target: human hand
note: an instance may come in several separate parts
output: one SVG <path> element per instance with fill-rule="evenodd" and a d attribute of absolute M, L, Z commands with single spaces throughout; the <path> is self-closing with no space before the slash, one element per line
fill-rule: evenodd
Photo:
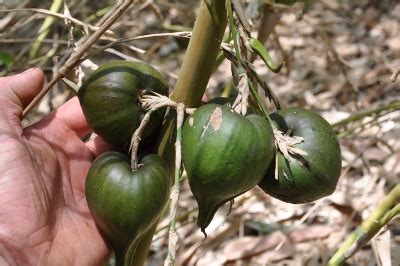
<path fill-rule="evenodd" d="M 37 123 L 26 128 L 21 128 L 21 115 L 23 110 L 40 90 L 43 85 L 44 76 L 40 69 L 32 69 L 16 76 L 0 78 L 0 264 L 17 265 L 97 265 L 105 262 L 109 253 L 109 248 L 99 232 L 89 211 L 84 194 L 85 178 L 91 163 L 97 155 L 112 147 L 98 136 L 86 143 L 80 139 L 91 131 L 83 115 L 78 101 L 75 97 Z"/>

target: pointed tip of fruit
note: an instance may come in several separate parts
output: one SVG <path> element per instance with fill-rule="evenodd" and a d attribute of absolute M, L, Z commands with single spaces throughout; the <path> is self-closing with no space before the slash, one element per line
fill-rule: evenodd
<path fill-rule="evenodd" d="M 200 227 L 202 232 L 206 235 L 205 233 L 205 229 L 210 223 L 214 215 L 213 214 L 211 215 L 208 213 L 204 214 L 200 213 L 199 214 L 197 221 L 197 225 Z"/>
<path fill-rule="evenodd" d="M 208 239 L 207 238 L 207 234 L 205 230 L 205 227 L 201 227 L 201 231 L 204 235 L 204 240 Z"/>
<path fill-rule="evenodd" d="M 201 230 L 206 237 L 205 229 L 211 222 L 219 206 L 211 205 L 211 207 L 208 203 L 205 207 L 204 205 L 206 204 L 199 204 L 199 211 L 197 220 L 197 224 L 201 229 Z"/>

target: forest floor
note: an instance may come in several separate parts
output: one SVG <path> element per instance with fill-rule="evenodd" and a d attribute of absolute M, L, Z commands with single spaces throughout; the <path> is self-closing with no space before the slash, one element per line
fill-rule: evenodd
<path fill-rule="evenodd" d="M 179 237 L 177 265 L 324 265 L 350 232 L 368 216 L 393 186 L 400 182 L 400 110 L 391 110 L 373 114 L 357 121 L 335 127 L 342 149 L 342 173 L 336 190 L 332 195 L 312 203 L 296 205 L 288 204 L 270 197 L 257 187 L 236 198 L 228 217 L 229 203 L 219 210 L 207 230 L 207 240 L 196 225 L 197 205 L 191 193 L 186 179 L 182 182 L 178 210 L 177 232 Z M 302 16 L 302 3 L 291 7 L 275 6 L 281 17 L 275 31 L 266 42 L 273 58 L 286 61 L 279 74 L 271 73 L 258 58 L 254 63 L 260 76 L 268 82 L 283 106 L 303 106 L 319 113 L 332 124 L 359 112 L 373 110 L 400 101 L 400 78 L 393 80 L 393 73 L 400 70 L 400 4 L 396 1 L 365 1 L 324 0 L 316 2 L 306 14 Z M 68 9 L 61 8 L 57 11 L 62 15 L 70 15 L 78 21 L 68 23 L 62 18 L 56 18 L 36 54 L 30 55 L 33 42 L 46 15 L 35 10 L 13 10 L 16 12 L 1 12 L 5 10 L 28 8 L 50 9 L 48 1 L 19 0 L 0 3 L 0 72 L 2 76 L 22 71 L 29 67 L 37 66 L 43 68 L 49 80 L 54 73 L 55 66 L 65 60 L 65 56 L 83 35 L 93 30 L 82 26 L 82 22 L 93 26 L 115 1 L 66 1 Z M 191 30 L 199 1 L 165 1 L 144 1 L 128 10 L 93 47 L 97 48 L 119 38 L 164 32 Z M 143 60 L 155 66 L 164 74 L 173 89 L 185 52 L 184 41 L 168 37 L 155 37 L 117 45 L 84 61 L 68 78 L 80 84 L 87 73 L 105 61 L 116 59 Z M 368 244 L 347 261 L 350 265 L 400 265 L 400 220 L 395 218 Z M 74 95 L 60 82 L 30 114 L 23 124 L 27 125 L 33 123 Z M 166 218 L 160 222 L 152 244 L 149 265 L 160 265 L 166 256 L 168 248 L 168 222 Z M 204 100 L 214 98 L 222 92 L 231 79 L 230 61 L 225 60 L 210 79 Z M 258 20 L 255 16 L 253 37 L 257 35 Z M 268 103 L 269 110 L 273 111 L 272 104 Z"/>

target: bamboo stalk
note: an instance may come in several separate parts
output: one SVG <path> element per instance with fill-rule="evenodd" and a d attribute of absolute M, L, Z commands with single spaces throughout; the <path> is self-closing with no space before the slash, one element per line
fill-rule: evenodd
<path fill-rule="evenodd" d="M 171 96 L 172 100 L 183 103 L 188 107 L 196 107 L 200 105 L 202 96 L 203 95 L 212 72 L 213 66 L 215 62 L 226 27 L 226 13 L 224 1 L 216 0 L 201 0 L 199 11 L 185 57 L 179 74 L 177 83 Z M 163 127 L 159 143 L 158 152 L 168 163 L 173 174 L 174 173 L 175 155 L 174 150 L 175 126 L 174 112 L 170 110 Z M 150 245 L 150 241 L 145 243 L 142 241 L 137 249 L 134 257 L 135 265 L 143 265 Z M 146 234 L 146 238 L 149 239 L 153 236 L 156 225 L 151 232 Z"/>
<path fill-rule="evenodd" d="M 371 239 L 375 235 L 379 232 L 379 230 L 400 212 L 400 184 L 397 184 L 390 192 L 381 202 L 378 206 L 363 223 L 354 230 L 347 238 L 342 245 L 337 251 L 331 258 L 328 263 L 330 266 L 343 264 L 345 260 L 351 256 Z"/>
<path fill-rule="evenodd" d="M 204 92 L 212 72 L 213 67 L 222 39 L 226 26 L 226 17 L 224 5 L 224 1 L 220 1 L 214 0 L 215 6 L 215 12 L 219 19 L 218 21 L 219 25 L 213 19 L 206 1 L 201 1 L 200 9 L 193 31 L 192 37 L 189 43 L 188 48 L 179 75 L 175 88 L 171 96 L 172 100 L 179 102 L 184 102 L 187 107 L 196 107 L 200 105 L 202 96 Z"/>
<path fill-rule="evenodd" d="M 200 105 L 202 96 L 205 90 L 213 68 L 221 43 L 227 22 L 226 15 L 225 5 L 224 1 L 220 1 L 214 0 L 214 5 L 209 6 L 208 1 L 202 0 L 199 12 L 182 66 L 179 74 L 177 83 L 171 96 L 172 100 L 183 103 L 188 107 L 196 107 Z M 174 116 L 170 115 L 166 120 L 163 129 L 158 151 L 168 162 L 171 167 L 174 162 L 173 139 L 175 139 L 174 132 Z M 210 11 L 213 7 L 216 10 L 213 12 L 218 19 L 214 18 Z"/>

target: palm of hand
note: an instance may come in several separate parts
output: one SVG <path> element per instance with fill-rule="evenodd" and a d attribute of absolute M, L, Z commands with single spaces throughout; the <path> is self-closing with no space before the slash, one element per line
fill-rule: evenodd
<path fill-rule="evenodd" d="M 92 265 L 104 262 L 109 252 L 108 247 L 97 229 L 87 206 L 84 193 L 85 176 L 95 156 L 110 147 L 98 138 L 85 144 L 80 138 L 90 130 L 83 117 L 77 99 L 73 99 L 43 120 L 28 128 L 22 130 L 19 116 L 23 108 L 40 88 L 43 81 L 42 74 L 37 71 L 31 71 L 19 76 L 31 76 L 29 88 L 21 89 L 24 82 L 29 79 L 16 81 L 14 77 L 0 79 L 0 121 L 2 125 L 0 129 L 0 251 L 4 262 L 22 264 Z M 32 77 L 36 77 L 36 89 L 32 83 Z"/>

